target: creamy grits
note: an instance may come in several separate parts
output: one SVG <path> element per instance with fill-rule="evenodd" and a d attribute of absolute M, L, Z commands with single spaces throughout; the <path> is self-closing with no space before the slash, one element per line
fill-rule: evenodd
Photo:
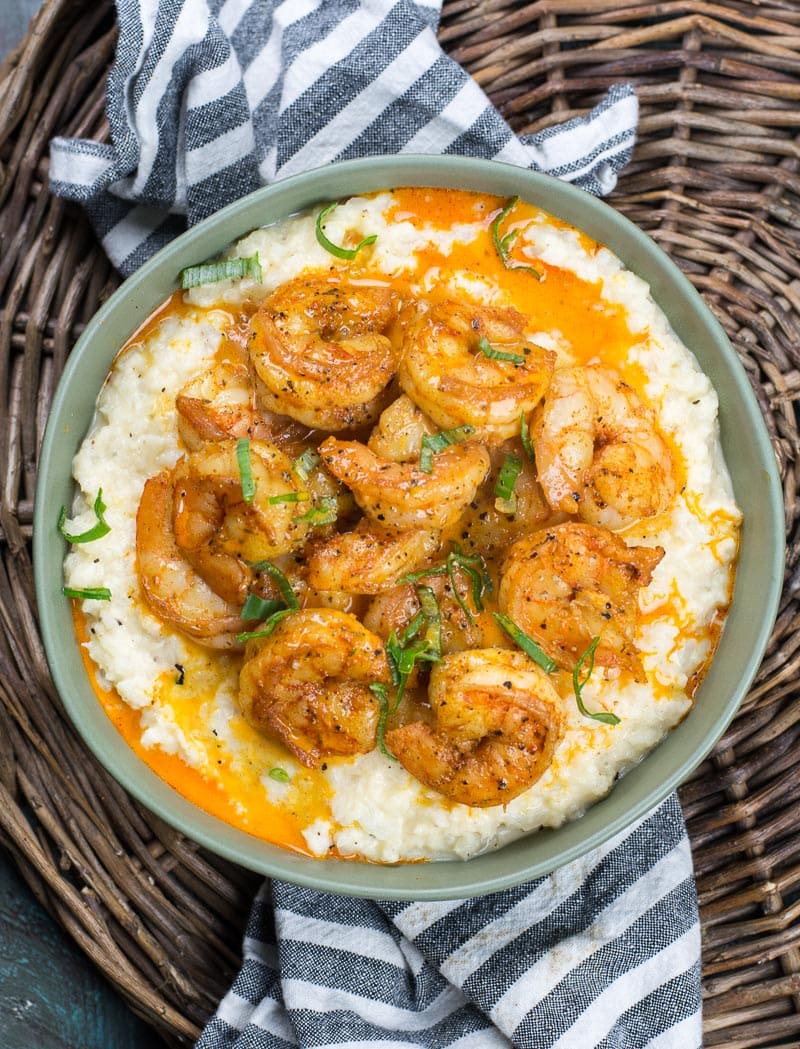
<path fill-rule="evenodd" d="M 66 528 L 74 538 L 94 528 L 100 490 L 108 533 L 71 546 L 64 565 L 68 588 L 110 591 L 110 597 L 75 599 L 76 626 L 98 699 L 139 756 L 191 801 L 251 834 L 303 853 L 384 862 L 469 858 L 542 828 L 577 818 L 687 714 L 716 645 L 732 593 L 740 520 L 720 448 L 715 391 L 640 280 L 603 246 L 530 204 L 462 191 L 401 189 L 345 200 L 324 217 L 309 213 L 248 234 L 225 257 L 258 261 L 233 277 L 224 265 L 198 286 L 174 294 L 121 351 L 99 396 L 95 421 L 73 462 L 77 494 Z M 344 286 L 387 317 L 365 326 L 348 318 L 324 347 L 333 378 L 320 380 L 304 295 Z M 647 510 L 611 509 L 585 462 L 561 485 L 558 471 L 615 443 L 636 453 L 629 489 L 658 487 L 658 497 Z M 587 543 L 598 585 L 529 581 L 559 544 Z M 300 687 L 304 717 L 314 722 L 326 701 L 357 705 L 352 744 L 329 743 L 322 729 L 296 726 Z M 333 623 L 345 655 L 291 648 L 294 631 L 319 629 Z M 601 387 L 626 418 L 610 437 L 600 405 Z M 362 564 L 343 534 L 385 543 Z M 152 531 L 168 532 L 169 556 L 153 569 Z M 517 720 L 520 743 L 508 750 L 508 721 L 491 721 L 497 705 Z M 477 375 L 497 384 L 487 404 L 482 391 L 458 392 Z M 314 677 L 324 659 L 340 661 L 334 686 Z M 271 707 L 272 689 L 292 691 L 289 713 Z M 256 538 L 248 532 L 259 498 L 269 507 Z M 542 669 L 518 638 L 519 630 L 550 665 Z M 412 479 L 400 496 L 384 488 L 394 476 Z M 577 402 L 594 404 L 594 418 L 579 424 Z M 624 579 L 623 596 L 606 597 L 615 572 Z M 353 701 L 348 674 L 361 690 Z M 487 725 L 479 744 L 474 722 Z"/>

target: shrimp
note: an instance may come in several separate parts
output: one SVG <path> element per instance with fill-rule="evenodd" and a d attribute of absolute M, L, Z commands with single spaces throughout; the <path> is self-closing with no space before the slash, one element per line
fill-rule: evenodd
<path fill-rule="evenodd" d="M 403 531 L 414 528 L 440 530 L 455 522 L 465 507 L 470 503 L 489 470 L 490 460 L 487 451 L 480 445 L 470 441 L 450 446 L 434 456 L 431 473 L 423 472 L 416 463 L 398 463 L 380 458 L 366 446 L 356 441 L 341 441 L 331 437 L 322 442 L 319 451 L 330 472 L 351 489 L 356 501 L 368 517 L 381 526 Z"/>
<path fill-rule="evenodd" d="M 244 601 L 253 576 L 249 565 L 300 548 L 308 533 L 310 525 L 302 520 L 302 497 L 309 498 L 292 468 L 292 460 L 268 442 L 254 440 L 249 443 L 249 462 L 256 493 L 250 502 L 245 502 L 236 441 L 228 440 L 210 444 L 178 461 L 173 472 L 175 495 L 172 522 L 176 544 L 184 556 L 214 591 L 231 602 Z"/>
<path fill-rule="evenodd" d="M 674 466 L 669 449 L 657 430 L 654 413 L 614 369 L 595 366 L 558 369 L 533 424 L 532 433 L 539 478 L 548 501 L 554 509 L 617 530 L 639 519 L 655 515 L 667 507 L 675 491 Z"/>
<path fill-rule="evenodd" d="M 239 683 L 239 702 L 245 718 L 259 731 L 282 742 L 303 765 L 315 768 L 326 755 L 352 755 L 374 750 L 380 710 L 377 698 L 368 686 L 375 683 L 388 684 L 391 676 L 383 643 L 351 614 L 332 609 L 315 608 L 298 611 L 283 619 L 269 637 L 248 642 Z"/>
<path fill-rule="evenodd" d="M 410 773 L 422 783 L 458 803 L 482 807 L 506 804 L 536 782 L 549 766 L 563 730 L 561 699 L 545 673 L 522 653 L 496 648 L 465 651 L 448 656 L 432 668 L 428 694 L 433 716 L 433 725 L 419 720 L 388 731 L 384 739 L 387 747 Z"/>
<path fill-rule="evenodd" d="M 407 395 L 403 394 L 389 405 L 382 413 L 367 442 L 368 448 L 381 458 L 394 462 L 409 462 L 419 457 L 423 438 L 435 432 L 435 427 Z"/>
<path fill-rule="evenodd" d="M 510 548 L 502 569 L 498 599 L 500 608 L 553 659 L 562 666 L 573 669 L 595 637 L 601 638 L 594 655 L 597 666 L 620 668 L 629 671 L 638 683 L 646 680 L 635 642 L 638 611 L 638 591 L 650 583 L 653 571 L 665 553 L 662 547 L 630 547 L 616 534 L 600 526 L 574 521 L 543 529 L 519 540 Z"/>
<path fill-rule="evenodd" d="M 548 386 L 555 362 L 555 353 L 528 343 L 524 337 L 525 318 L 514 309 L 463 305 L 452 301 L 445 301 L 429 307 L 419 307 L 408 327 L 398 368 L 399 384 L 414 402 L 442 428 L 471 424 L 480 440 L 496 445 L 518 433 L 521 413 L 530 411 L 537 405 Z M 507 355 L 511 360 L 492 357 L 487 352 Z"/>
<path fill-rule="evenodd" d="M 253 408 L 253 391 L 248 368 L 244 365 L 226 361 L 215 364 L 185 385 L 176 397 L 177 420 L 179 433 L 186 446 L 193 451 L 198 450 L 208 441 L 245 437 L 268 439 L 270 432 Z"/>
<path fill-rule="evenodd" d="M 177 421 L 180 436 L 189 451 L 199 451 L 206 442 L 245 437 L 260 440 L 268 440 L 289 452 L 302 442 L 308 430 L 294 421 L 260 408 L 250 367 L 244 362 L 222 361 L 213 365 L 184 386 L 176 397 Z"/>
<path fill-rule="evenodd" d="M 168 469 L 149 479 L 145 484 L 136 517 L 136 553 L 137 571 L 145 599 L 155 614 L 206 647 L 225 649 L 236 647 L 236 634 L 244 629 L 238 608 L 215 593 L 193 568 L 176 544 L 172 527 L 172 516 L 175 493 L 172 471 Z"/>
<path fill-rule="evenodd" d="M 441 651 L 446 654 L 485 647 L 496 638 L 498 631 L 483 629 L 487 624 L 482 614 L 471 614 L 471 620 L 454 595 L 450 582 L 441 574 L 422 577 L 421 582 L 433 591 L 438 606 L 441 626 Z M 373 597 L 363 617 L 364 623 L 382 638 L 388 639 L 393 631 L 399 635 L 409 626 L 421 608 L 415 585 L 403 583 L 387 589 Z M 460 579 L 457 583 L 461 600 L 469 609 L 471 598 L 467 587 Z"/>
<path fill-rule="evenodd" d="M 399 577 L 419 568 L 435 554 L 439 546 L 439 532 L 430 530 L 418 529 L 396 532 L 380 528 L 362 519 L 353 531 L 334 535 L 314 546 L 308 558 L 308 584 L 319 590 L 363 594 L 376 594 L 393 586 Z"/>
<path fill-rule="evenodd" d="M 384 333 L 396 317 L 397 309 L 392 291 L 385 286 L 345 284 L 319 277 L 304 276 L 283 284 L 253 316 L 248 346 L 253 366 L 264 387 L 259 395 L 267 408 L 319 429 L 336 431 L 355 428 L 374 421 L 385 404 L 384 392 L 395 372 L 395 353 L 390 339 Z"/>
<path fill-rule="evenodd" d="M 518 441 L 511 441 L 491 450 L 492 470 L 486 483 L 466 509 L 457 526 L 465 552 L 477 551 L 488 557 L 495 557 L 521 535 L 541 527 L 552 520 L 553 514 L 545 499 L 533 465 L 525 454 Z M 521 460 L 521 468 L 514 485 L 513 503 L 505 504 L 495 494 L 495 485 L 507 453 Z"/>

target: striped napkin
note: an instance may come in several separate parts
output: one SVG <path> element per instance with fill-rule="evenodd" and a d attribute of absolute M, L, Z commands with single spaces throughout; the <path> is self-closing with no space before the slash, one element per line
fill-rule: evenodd
<path fill-rule="evenodd" d="M 590 115 L 530 137 L 516 137 L 472 79 L 440 50 L 435 33 L 440 12 L 435 0 L 117 0 L 121 39 L 109 79 L 107 109 L 113 144 L 61 138 L 52 141 L 50 177 L 53 192 L 84 205 L 112 262 L 127 275 L 181 231 L 251 190 L 285 176 L 353 157 L 396 152 L 479 156 L 544 171 L 598 194 L 610 192 L 632 149 L 638 112 L 630 85 L 615 86 Z M 701 1045 L 698 917 L 690 853 L 678 801 L 673 797 L 629 831 L 552 875 L 492 896 L 441 903 L 405 903 L 351 899 L 278 882 L 267 883 L 252 907 L 240 974 L 200 1038 L 198 1049 L 273 1049 L 371 1046 L 437 1049 L 586 1049 L 689 1048 Z"/>
<path fill-rule="evenodd" d="M 107 111 L 113 144 L 55 137 L 50 146 L 50 188 L 56 194 L 84 205 L 111 261 L 126 276 L 178 234 L 239 197 L 277 179 L 342 160 L 384 153 L 463 154 L 529 167 L 575 183 L 598 196 L 610 192 L 634 145 L 638 101 L 630 85 L 616 86 L 590 115 L 521 139 L 514 134 L 467 72 L 443 54 L 436 39 L 440 0 L 220 0 L 116 0 L 121 39 L 108 82 Z"/>

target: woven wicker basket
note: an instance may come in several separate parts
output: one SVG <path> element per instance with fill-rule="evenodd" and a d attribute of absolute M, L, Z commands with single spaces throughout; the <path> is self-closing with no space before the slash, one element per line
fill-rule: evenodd
<path fill-rule="evenodd" d="M 588 111 L 612 82 L 635 81 L 642 105 L 640 142 L 611 202 L 659 242 L 691 278 L 725 327 L 746 368 L 769 427 L 783 478 L 789 555 L 783 602 L 768 654 L 746 704 L 722 742 L 681 792 L 693 845 L 702 912 L 706 1044 L 739 1047 L 800 1044 L 800 822 L 795 805 L 800 789 L 799 601 L 797 506 L 800 367 L 800 5 L 794 0 L 664 0 L 656 5 L 612 0 L 446 0 L 440 36 L 443 46 L 472 73 L 518 132 L 532 132 Z M 66 719 L 47 672 L 37 627 L 29 549 L 37 454 L 54 385 L 80 329 L 118 282 L 81 215 L 47 191 L 47 145 L 54 133 L 107 140 L 103 86 L 116 41 L 109 0 L 48 0 L 22 44 L 0 71 L 0 291 L 6 306 L 0 318 L 0 462 L 7 464 L 0 495 L 0 837 L 38 898 L 150 1025 L 174 1046 L 191 1041 L 229 983 L 237 964 L 242 925 L 257 878 L 206 853 L 133 803 L 91 758 Z"/>

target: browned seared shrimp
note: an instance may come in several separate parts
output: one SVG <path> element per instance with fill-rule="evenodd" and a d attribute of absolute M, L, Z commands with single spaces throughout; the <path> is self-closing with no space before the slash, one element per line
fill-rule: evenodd
<path fill-rule="evenodd" d="M 573 522 L 541 530 L 514 543 L 503 565 L 499 595 L 500 608 L 552 658 L 563 667 L 573 668 L 596 636 L 601 639 L 594 655 L 597 666 L 622 668 L 630 672 L 637 681 L 646 681 L 635 641 L 639 590 L 649 584 L 653 571 L 665 553 L 662 548 L 630 547 L 616 534 L 600 526 Z"/>
<path fill-rule="evenodd" d="M 419 720 L 387 732 L 385 739 L 387 747 L 416 779 L 453 801 L 479 807 L 506 804 L 536 782 L 550 764 L 563 728 L 561 700 L 546 674 L 521 653 L 497 648 L 470 650 L 447 656 L 432 669 L 428 695 L 434 719 L 433 726 Z"/>
<path fill-rule="evenodd" d="M 521 413 L 530 411 L 537 405 L 548 386 L 555 362 L 555 354 L 528 341 L 524 338 L 525 318 L 512 308 L 491 308 L 447 301 L 431 306 L 419 306 L 408 328 L 398 369 L 401 387 L 424 413 L 445 429 L 467 424 L 473 426 L 479 439 L 491 444 L 498 444 L 519 432 Z"/>
<path fill-rule="evenodd" d="M 620 529 L 638 519 L 653 516 L 667 507 L 675 491 L 674 464 L 668 446 L 657 430 L 654 413 L 614 369 L 593 366 L 558 369 L 535 419 L 532 431 L 539 477 L 548 502 L 554 509 L 612 529 Z"/>
<path fill-rule="evenodd" d="M 236 647 L 235 635 L 243 629 L 238 607 L 222 598 L 210 588 L 187 560 L 175 541 L 172 523 L 174 496 L 173 472 L 168 469 L 149 479 L 144 487 L 136 518 L 136 552 L 138 576 L 147 602 L 155 614 L 204 646 L 222 649 Z"/>
<path fill-rule="evenodd" d="M 397 315 L 396 296 L 385 286 L 341 283 L 321 277 L 299 277 L 280 286 L 252 318 L 248 352 L 263 386 L 259 396 L 267 408 L 319 429 L 334 431 L 355 428 L 374 421 L 385 404 L 384 392 L 395 371 L 395 356 L 390 339 L 384 334 Z"/>
<path fill-rule="evenodd" d="M 269 637 L 249 642 L 240 676 L 239 702 L 246 718 L 256 729 L 282 742 L 302 764 L 314 768 L 326 756 L 366 753 L 375 747 L 380 705 L 368 685 L 390 682 L 390 671 L 383 643 L 351 614 L 332 609 L 313 608 L 295 612 L 283 620 Z"/>
<path fill-rule="evenodd" d="M 419 568 L 435 554 L 439 546 L 439 532 L 417 529 L 400 532 L 383 529 L 362 519 L 353 531 L 334 535 L 314 545 L 307 560 L 309 584 L 318 590 L 372 595 L 393 587 L 399 577 Z"/>
<path fill-rule="evenodd" d="M 251 501 L 245 501 L 236 441 L 227 440 L 210 444 L 180 460 L 174 469 L 175 498 L 173 516 L 175 541 L 183 554 L 212 588 L 230 601 L 244 601 L 252 574 L 246 565 L 292 551 L 303 544 L 310 526 L 299 519 L 310 502 L 286 501 L 286 497 L 310 499 L 292 468 L 292 460 L 268 442 L 250 441 L 249 460 L 255 493 Z"/>
<path fill-rule="evenodd" d="M 470 503 L 489 470 L 490 460 L 485 448 L 473 442 L 452 445 L 434 456 L 431 473 L 422 472 L 417 463 L 400 463 L 380 458 L 366 446 L 357 441 L 341 441 L 332 437 L 325 440 L 319 450 L 328 470 L 352 491 L 356 501 L 368 517 L 381 526 L 401 530 L 416 528 L 440 530 L 455 522 L 465 507 Z"/>

